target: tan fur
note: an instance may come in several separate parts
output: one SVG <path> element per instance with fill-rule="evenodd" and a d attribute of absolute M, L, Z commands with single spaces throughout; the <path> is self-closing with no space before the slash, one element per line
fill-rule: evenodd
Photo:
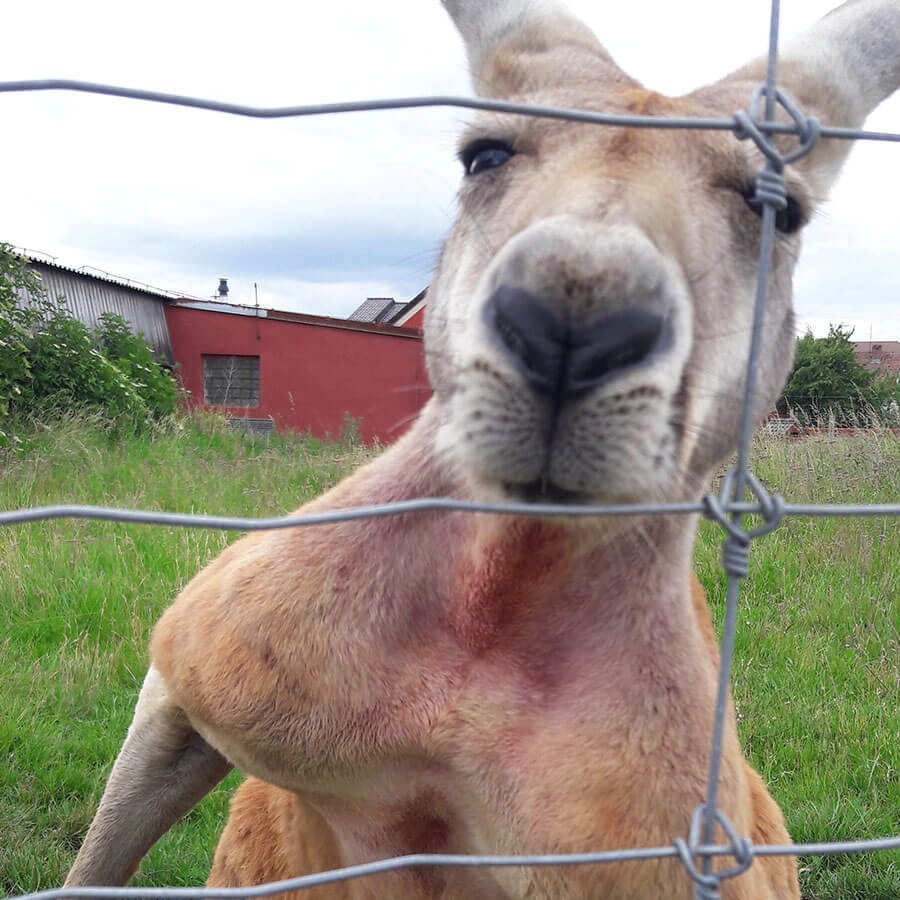
<path fill-rule="evenodd" d="M 216 849 L 212 870 L 207 883 L 211 887 L 247 887 L 335 869 L 344 865 L 337 838 L 324 820 L 296 794 L 249 777 L 239 788 L 232 800 L 230 817 Z M 461 881 L 453 874 L 429 875 L 427 869 L 421 869 L 430 887 L 439 885 L 439 892 L 421 895 L 400 875 L 383 875 L 310 889 L 299 894 L 312 900 L 361 900 L 365 898 L 439 896 L 446 899 L 491 896 L 488 892 L 475 894 L 472 883 L 458 883 L 455 894 L 449 892 L 448 880 Z M 749 836 L 757 845 L 776 844 L 786 839 L 781 813 L 755 771 L 746 767 L 755 824 Z M 766 888 L 771 896 L 779 898 L 797 897 L 795 866 L 789 858 L 771 861 L 766 867 Z M 675 896 L 672 886 L 677 876 L 670 872 L 670 887 L 658 895 L 647 894 L 639 875 L 632 882 L 637 896 Z M 297 893 L 271 895 L 279 900 L 297 897 Z M 729 885 L 722 894 L 725 898 L 737 896 Z"/>
<path fill-rule="evenodd" d="M 316 811 L 312 803 L 297 794 L 250 777 L 233 796 L 229 820 L 218 845 L 208 884 L 214 887 L 254 885 L 341 867 L 349 863 L 332 828 Z M 432 871 L 424 868 L 417 873 L 384 875 L 369 879 L 340 883 L 310 891 L 311 900 L 356 900 L 393 896 L 408 898 L 442 897 L 446 900 L 508 896 L 466 870 Z M 584 896 L 688 897 L 692 896 L 673 863 L 645 864 L 575 871 L 571 881 L 580 882 L 579 875 L 586 875 Z M 742 761 L 741 766 L 749 812 L 750 838 L 759 845 L 789 841 L 780 812 L 755 771 Z M 754 879 L 745 878 L 728 886 L 723 893 L 724 898 L 798 897 L 793 860 L 772 858 L 756 863 Z M 407 839 L 401 850 L 408 853 L 446 852 L 442 807 L 431 807 L 432 798 L 426 797 L 422 804 L 414 803 L 401 819 Z M 694 579 L 691 586 L 692 609 L 710 662 L 718 662 L 717 645 L 703 590 Z M 521 896 L 577 897 L 572 883 L 564 889 L 545 873 L 540 873 Z M 613 821 L 604 828 L 621 833 L 624 847 L 629 828 L 621 813 L 606 813 Z M 596 830 L 603 809 L 585 807 L 584 812 Z M 580 830 L 578 819 L 567 822 L 574 833 Z"/>
<path fill-rule="evenodd" d="M 325 820 L 295 794 L 250 777 L 241 785 L 231 802 L 230 818 L 216 849 L 212 870 L 207 883 L 210 887 L 249 886 L 284 880 L 304 874 L 338 868 L 344 864 L 337 842 Z M 353 896 L 351 883 L 339 883 L 303 892 L 311 900 L 350 900 Z M 286 900 L 296 894 L 271 895 L 278 900 Z"/>
<path fill-rule="evenodd" d="M 191 582 L 161 619 L 153 637 L 153 662 L 130 733 L 67 884 L 124 882 L 147 847 L 233 764 L 251 776 L 236 793 L 210 878 L 214 886 L 248 885 L 410 853 L 503 854 L 577 852 L 671 845 L 705 797 L 718 669 L 716 642 L 703 592 L 690 573 L 696 520 L 681 516 L 546 520 L 438 512 L 255 534 L 239 540 Z M 429 291 L 425 342 L 434 396 L 408 434 L 384 454 L 306 508 L 305 512 L 436 496 L 482 499 L 559 496 L 601 502 L 699 500 L 714 470 L 735 448 L 759 248 L 759 217 L 745 201 L 761 156 L 728 134 L 589 127 L 564 121 L 477 115 L 464 140 L 502 141 L 514 151 L 498 166 L 464 180 L 457 217 Z M 444 0 L 467 43 L 476 88 L 482 93 L 541 104 L 653 115 L 728 116 L 747 102 L 754 67 L 684 98 L 670 99 L 644 89 L 621 72 L 596 40 L 550 0 Z M 623 312 L 663 303 L 670 338 L 640 366 L 625 366 L 554 406 L 527 378 L 487 314 L 499 288 L 526 294 L 565 323 L 567 355 L 583 333 Z M 310 897 L 519 900 L 526 898 L 690 900 L 694 886 L 677 860 L 581 867 L 412 870 L 320 889 Z M 846 93 L 850 119 L 891 87 L 893 56 L 876 25 L 892 4 L 868 0 L 849 4 L 823 31 L 829 54 L 859 76 L 850 87 L 815 89 L 828 67 L 784 66 L 803 101 L 837 112 Z M 780 810 L 743 757 L 730 702 L 725 725 L 718 804 L 739 833 L 760 844 L 789 842 Z M 799 235 L 781 233 L 776 242 L 765 316 L 755 415 L 770 409 L 789 368 L 794 340 L 790 296 Z M 799 892 L 794 859 L 759 857 L 746 872 L 723 883 L 723 900 L 797 900 Z M 788 174 L 788 190 L 807 216 L 832 180 L 846 147 L 811 154 Z M 141 803 L 141 828 L 126 825 L 136 797 Z M 887 54 L 882 66 L 867 48 Z"/>
<path fill-rule="evenodd" d="M 481 853 L 558 852 L 670 844 L 703 797 L 709 740 L 705 722 L 711 721 L 717 653 L 709 614 L 697 583 L 642 567 L 633 536 L 628 532 L 597 545 L 593 525 L 520 521 L 450 514 L 253 535 L 233 546 L 194 581 L 161 619 L 152 652 L 167 685 L 205 738 L 240 765 L 279 787 L 251 779 L 238 792 L 215 859 L 210 885 L 251 884 L 402 853 L 429 852 Z M 321 890 L 321 897 L 636 897 L 690 897 L 690 886 L 676 862 L 566 869 L 413 871 Z M 395 500 L 447 489 L 416 448 L 430 427 L 427 416 L 414 434 L 310 508 Z M 743 760 L 730 715 L 720 798 L 739 831 L 770 842 L 789 840 L 777 808 Z M 762 859 L 724 892 L 726 898 L 797 897 L 792 861 Z M 691 529 L 666 523 L 648 540 L 670 546 L 679 533 L 686 563 Z M 395 559 L 380 553 L 361 566 L 357 547 L 395 547 Z M 446 548 L 437 558 L 417 553 L 422 545 Z M 297 579 L 295 559 L 304 559 L 304 578 Z"/>

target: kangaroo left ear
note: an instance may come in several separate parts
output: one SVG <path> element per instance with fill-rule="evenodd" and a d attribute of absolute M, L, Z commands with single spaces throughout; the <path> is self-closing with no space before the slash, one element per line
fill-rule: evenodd
<path fill-rule="evenodd" d="M 564 47 L 568 52 L 589 55 L 595 65 L 599 62 L 605 67 L 611 80 L 632 83 L 616 65 L 589 28 L 576 18 L 558 0 L 441 0 L 465 42 L 474 91 L 481 96 L 500 98 L 527 92 L 531 83 L 545 88 L 560 80 L 559 60 L 549 59 L 549 51 Z"/>
<path fill-rule="evenodd" d="M 851 0 L 827 15 L 805 33 L 789 42 L 779 54 L 778 84 L 790 94 L 805 114 L 817 116 L 823 125 L 860 128 L 871 111 L 900 87 L 900 0 Z M 818 198 L 825 198 L 852 146 L 852 140 L 822 140 L 814 151 L 795 165 L 810 182 Z M 722 84 L 739 81 L 761 83 L 765 80 L 766 60 L 762 57 L 724 79 Z"/>

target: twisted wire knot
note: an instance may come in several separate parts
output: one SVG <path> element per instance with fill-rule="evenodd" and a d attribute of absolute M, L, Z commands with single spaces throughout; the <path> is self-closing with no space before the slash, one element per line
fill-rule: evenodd
<path fill-rule="evenodd" d="M 755 203 L 769 204 L 778 209 L 784 209 L 787 205 L 787 190 L 784 177 L 781 173 L 774 171 L 770 167 L 765 167 L 756 174 L 755 183 L 755 193 L 753 199 Z"/>
<path fill-rule="evenodd" d="M 740 578 L 747 577 L 749 565 L 749 548 L 752 540 L 776 529 L 783 519 L 785 506 L 783 498 L 776 494 L 770 494 L 756 477 L 750 472 L 745 473 L 746 482 L 757 502 L 756 512 L 764 519 L 763 525 L 755 529 L 747 530 L 728 517 L 727 507 L 733 499 L 732 495 L 737 471 L 731 469 L 723 480 L 719 495 L 707 494 L 702 500 L 706 517 L 722 525 L 728 536 L 723 544 L 722 553 L 723 566 L 728 574 Z"/>
<path fill-rule="evenodd" d="M 746 578 L 749 573 L 749 552 L 750 544 L 749 540 L 741 541 L 729 536 L 722 544 L 722 564 L 727 574 L 740 578 Z"/>
<path fill-rule="evenodd" d="M 818 142 L 821 130 L 820 123 L 816 117 L 806 117 L 795 103 L 777 87 L 774 91 L 774 98 L 776 105 L 782 108 L 790 116 L 799 141 L 798 145 L 789 152 L 782 154 L 774 144 L 772 136 L 767 134 L 760 128 L 760 124 L 765 122 L 762 113 L 763 102 L 768 96 L 768 89 L 764 84 L 755 89 L 751 99 L 749 111 L 739 111 L 734 114 L 734 132 L 739 140 L 751 139 L 767 159 L 779 173 L 785 165 L 794 162 L 810 152 Z"/>
<path fill-rule="evenodd" d="M 768 88 L 762 84 L 753 92 L 749 111 L 739 111 L 734 114 L 734 132 L 739 140 L 752 140 L 766 159 L 766 164 L 756 177 L 754 200 L 761 204 L 767 204 L 782 210 L 787 204 L 787 192 L 782 172 L 786 165 L 799 159 L 811 151 L 818 142 L 821 127 L 817 118 L 804 116 L 800 109 L 777 87 L 774 91 L 775 104 L 787 112 L 793 122 L 799 143 L 792 151 L 782 154 L 774 144 L 772 135 L 765 133 L 760 127 L 763 100 L 768 97 Z"/>
<path fill-rule="evenodd" d="M 715 821 L 721 826 L 728 839 L 728 852 L 735 860 L 736 864 L 732 868 L 717 872 L 703 873 L 698 870 L 695 860 L 699 853 L 701 828 L 707 813 L 707 806 L 703 803 L 695 809 L 692 817 L 687 841 L 680 837 L 675 840 L 676 852 L 685 869 L 696 885 L 695 900 L 720 900 L 721 883 L 725 880 L 741 874 L 751 866 L 756 855 L 751 839 L 739 837 L 730 821 L 722 810 L 715 809 L 714 814 Z"/>

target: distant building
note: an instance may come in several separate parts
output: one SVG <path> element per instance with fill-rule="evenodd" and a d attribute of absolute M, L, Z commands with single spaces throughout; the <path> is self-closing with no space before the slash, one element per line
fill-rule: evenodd
<path fill-rule="evenodd" d="M 422 328 L 426 298 L 426 289 L 422 289 L 412 300 L 405 302 L 397 301 L 392 298 L 368 298 L 355 310 L 349 315 L 348 320 L 383 324 L 391 324 L 399 327 L 414 328 Z"/>
<path fill-rule="evenodd" d="M 865 367 L 874 371 L 878 370 L 896 376 L 900 376 L 900 341 L 853 341 L 853 347 L 857 360 Z"/>
<path fill-rule="evenodd" d="M 393 442 L 404 432 L 432 393 L 426 375 L 420 322 L 425 291 L 406 304 L 372 298 L 362 306 L 374 311 L 372 319 L 340 319 L 229 304 L 227 279 L 220 277 L 214 298 L 189 298 L 95 270 L 71 268 L 24 253 L 24 258 L 51 298 L 64 296 L 69 313 L 93 330 L 104 312 L 120 314 L 137 334 L 142 332 L 159 360 L 175 367 L 177 377 L 188 394 L 187 407 L 216 409 L 240 426 L 261 431 L 288 429 L 309 432 L 321 438 L 338 438 L 351 419 L 366 441 Z"/>
<path fill-rule="evenodd" d="M 405 431 L 432 393 L 425 369 L 422 337 L 420 329 L 234 305 L 219 301 L 178 300 L 167 304 L 166 314 L 181 383 L 190 394 L 188 406 L 219 409 L 237 423 L 256 430 L 289 429 L 310 432 L 319 437 L 338 438 L 351 418 L 366 441 L 393 442 Z"/>

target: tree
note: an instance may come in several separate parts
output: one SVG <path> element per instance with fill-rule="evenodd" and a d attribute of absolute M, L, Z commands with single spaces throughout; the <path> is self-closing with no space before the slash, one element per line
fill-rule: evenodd
<path fill-rule="evenodd" d="M 840 325 L 830 325 L 828 337 L 816 339 L 810 330 L 797 342 L 794 367 L 778 404 L 779 411 L 792 414 L 804 422 L 834 421 L 838 426 L 852 426 L 884 423 L 896 416 L 900 388 L 895 379 L 867 369 L 856 358 L 851 340 L 853 330 Z"/>

